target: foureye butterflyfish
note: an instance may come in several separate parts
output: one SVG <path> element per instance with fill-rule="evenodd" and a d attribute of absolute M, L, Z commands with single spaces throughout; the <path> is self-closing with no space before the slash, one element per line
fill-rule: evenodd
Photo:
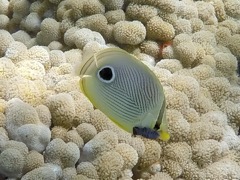
<path fill-rule="evenodd" d="M 135 133 L 135 135 L 141 135 L 153 139 L 158 137 L 157 133 L 159 134 L 159 138 L 163 140 L 168 140 L 170 137 L 167 130 L 168 126 L 165 113 L 166 109 L 165 98 L 162 85 L 154 73 L 150 69 L 134 56 L 119 48 L 106 48 L 95 53 L 83 61 L 79 67 L 80 85 L 81 90 L 91 102 L 93 106 L 101 111 L 111 120 L 121 128 L 130 133 Z M 157 129 L 155 134 L 154 129 Z"/>

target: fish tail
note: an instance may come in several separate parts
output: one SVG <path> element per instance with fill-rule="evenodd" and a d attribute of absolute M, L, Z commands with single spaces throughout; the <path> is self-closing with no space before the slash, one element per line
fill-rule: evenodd
<path fill-rule="evenodd" d="M 159 138 L 164 141 L 168 141 L 170 139 L 170 135 L 168 131 L 168 125 L 165 112 L 164 113 L 163 117 L 162 122 L 158 131 L 160 135 Z"/>

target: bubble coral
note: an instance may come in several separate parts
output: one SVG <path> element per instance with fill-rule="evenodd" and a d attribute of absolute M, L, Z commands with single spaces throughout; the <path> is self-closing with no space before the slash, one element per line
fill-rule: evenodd
<path fill-rule="evenodd" d="M 120 21 L 125 21 L 126 17 L 125 16 L 125 12 L 121 9 L 116 10 L 108 11 L 104 14 L 109 24 L 114 24 Z"/>
<path fill-rule="evenodd" d="M 0 30 L 0 37 L 1 41 L 0 46 L 0 56 L 2 57 L 6 51 L 8 47 L 14 40 L 10 33 L 5 30 L 1 29 L 3 30 Z"/>
<path fill-rule="evenodd" d="M 131 146 L 127 144 L 123 143 L 119 143 L 116 147 L 115 149 L 117 153 L 118 152 L 122 157 L 124 162 L 123 169 L 131 169 L 137 164 L 138 160 L 138 155 L 136 150 Z"/>
<path fill-rule="evenodd" d="M 230 85 L 229 81 L 226 78 L 222 77 L 212 77 L 214 78 L 210 78 L 204 81 L 202 81 L 202 86 L 207 88 L 209 91 L 214 102 L 218 104 L 227 99 L 229 95 Z"/>
<path fill-rule="evenodd" d="M 227 1 L 224 1 L 224 3 L 225 7 L 224 5 L 226 12 L 226 14 L 232 17 L 236 18 L 240 18 L 240 12 L 239 8 L 240 10 L 240 5 L 239 1 L 235 0 L 231 0 Z"/>
<path fill-rule="evenodd" d="M 17 178 L 21 177 L 22 173 L 22 170 L 24 166 L 24 156 L 18 150 L 10 148 L 7 149 L 1 152 L 0 157 L 0 173 L 8 177 L 13 178 Z"/>
<path fill-rule="evenodd" d="M 75 143 L 70 142 L 66 143 L 62 140 L 58 138 L 56 138 L 51 141 L 46 148 L 44 155 L 45 162 L 50 163 L 56 164 L 63 168 L 70 167 L 74 167 L 76 163 L 80 157 L 80 151 L 78 147 Z"/>
<path fill-rule="evenodd" d="M 83 139 L 84 143 L 86 143 L 92 139 L 93 139 L 93 137 L 97 134 L 97 130 L 96 129 L 92 124 L 87 123 L 83 123 L 79 125 L 78 125 L 76 129 L 78 133 Z"/>
<path fill-rule="evenodd" d="M 66 128 L 70 128 L 72 124 L 73 119 L 75 115 L 75 105 L 72 96 L 66 93 L 58 93 L 60 94 L 50 96 L 47 100 L 46 104 L 48 107 L 51 113 L 52 118 L 52 122 L 54 126 L 62 126 Z"/>
<path fill-rule="evenodd" d="M 103 154 L 99 156 L 92 162 L 96 169 L 100 180 L 106 180 L 117 179 L 117 177 L 119 177 L 123 167 L 124 163 L 124 161 L 121 155 L 115 151 L 113 150 L 110 151 L 101 153 Z"/>
<path fill-rule="evenodd" d="M 30 151 L 26 157 L 25 162 L 25 164 L 23 170 L 24 174 L 26 174 L 26 173 L 31 171 L 44 165 L 44 159 L 43 155 L 34 150 L 32 151 Z"/>
<path fill-rule="evenodd" d="M 40 29 L 42 30 L 37 34 L 36 39 L 37 42 L 42 45 L 47 45 L 51 42 L 57 40 L 59 40 L 61 37 L 60 27 L 60 23 L 55 20 L 56 19 L 49 18 L 45 18 L 41 23 Z"/>
<path fill-rule="evenodd" d="M 124 44 L 135 45 L 139 44 L 145 39 L 146 35 L 146 30 L 143 24 L 139 21 L 131 21 L 133 22 L 125 21 L 118 21 L 114 26 L 113 33 L 115 40 L 119 43 Z"/>
<path fill-rule="evenodd" d="M 40 167 L 38 168 L 37 168 L 25 174 L 21 179 L 25 180 L 38 179 L 44 179 L 53 180 L 57 179 L 57 175 L 56 174 L 51 168 L 47 167 Z"/>
<path fill-rule="evenodd" d="M 81 174 L 87 176 L 88 178 L 95 179 L 99 179 L 95 166 L 92 166 L 94 165 L 90 162 L 81 162 L 77 167 L 77 174 Z"/>
<path fill-rule="evenodd" d="M 130 3 L 127 7 L 126 11 L 126 15 L 130 18 L 134 20 L 137 20 L 143 23 L 144 24 L 146 24 L 152 17 L 157 16 L 158 12 L 157 8 L 153 7 L 155 6 L 143 5 Z"/>
<path fill-rule="evenodd" d="M 156 16 L 152 18 L 147 22 L 146 28 L 147 32 L 147 37 L 150 39 L 163 41 L 167 41 L 172 40 L 175 35 L 175 31 L 172 25 L 162 20 L 159 16 Z"/>
<path fill-rule="evenodd" d="M 92 139 L 85 144 L 83 148 L 82 158 L 84 158 L 89 161 L 90 159 L 90 161 L 98 157 L 98 155 L 99 155 L 104 152 L 107 151 L 113 150 L 117 145 L 118 144 L 118 140 L 117 136 L 114 132 L 107 130 L 106 130 L 99 133 Z"/>

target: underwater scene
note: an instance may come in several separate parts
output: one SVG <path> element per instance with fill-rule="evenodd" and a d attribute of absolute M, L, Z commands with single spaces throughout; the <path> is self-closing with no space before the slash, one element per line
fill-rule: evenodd
<path fill-rule="evenodd" d="M 240 0 L 0 0 L 0 180 L 170 180 L 240 180 Z"/>

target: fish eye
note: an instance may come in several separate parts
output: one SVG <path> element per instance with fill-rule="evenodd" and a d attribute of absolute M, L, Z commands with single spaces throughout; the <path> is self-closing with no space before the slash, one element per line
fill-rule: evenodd
<path fill-rule="evenodd" d="M 97 75 L 99 79 L 103 82 L 107 83 L 111 83 L 115 78 L 115 73 L 113 67 L 109 66 L 105 66 L 103 67 L 98 71 Z"/>

